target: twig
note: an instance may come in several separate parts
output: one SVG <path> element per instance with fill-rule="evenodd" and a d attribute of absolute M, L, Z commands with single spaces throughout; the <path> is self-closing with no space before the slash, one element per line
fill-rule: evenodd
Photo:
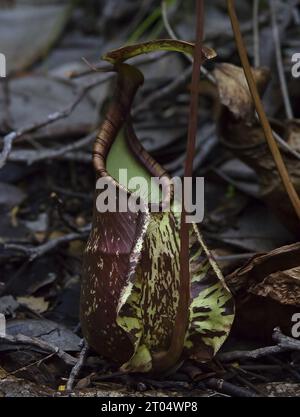
<path fill-rule="evenodd" d="M 275 0 L 269 0 L 269 4 L 271 15 L 272 29 L 276 55 L 276 60 L 281 89 L 287 118 L 290 120 L 294 118 L 293 112 L 289 96 L 288 88 L 284 70 L 282 54 L 281 49 L 281 45 L 279 31 L 277 21 L 276 9 L 276 5 Z"/>
<path fill-rule="evenodd" d="M 190 111 L 189 115 L 187 147 L 184 177 L 189 178 L 193 176 L 193 163 L 195 155 L 197 130 L 198 124 L 199 91 L 200 71 L 202 60 L 203 37 L 204 31 L 204 0 L 196 0 L 196 17 L 197 21 L 196 34 L 196 40 L 192 73 L 191 92 Z M 189 238 L 190 224 L 186 222 L 187 213 L 183 204 L 181 217 L 180 234 L 180 281 L 178 310 L 176 315 L 174 329 L 172 337 L 172 343 L 176 352 L 179 353 L 178 361 L 182 351 L 186 330 L 188 323 L 188 305 L 190 301 L 190 275 L 188 259 L 189 257 Z M 191 192 L 191 190 L 185 190 L 183 186 L 183 195 L 186 195 L 184 191 Z M 181 345 L 181 351 L 178 350 Z"/>
<path fill-rule="evenodd" d="M 88 92 L 91 89 L 105 82 L 112 77 L 112 74 L 106 74 L 107 75 L 99 80 L 98 79 L 80 88 L 79 92 L 73 102 L 68 106 L 60 111 L 53 113 L 49 115 L 43 120 L 37 123 L 34 123 L 17 131 L 13 131 L 6 135 L 3 140 L 4 145 L 0 157 L 0 169 L 4 166 L 11 152 L 13 143 L 19 138 L 26 134 L 27 134 L 42 128 L 59 120 L 68 117 L 74 110 Z"/>
<path fill-rule="evenodd" d="M 94 72 L 112 72 L 114 71 L 114 67 L 112 65 L 106 64 L 108 65 L 104 65 L 100 68 L 97 68 L 97 66 L 90 62 L 89 62 L 87 58 L 83 57 L 82 56 L 82 60 L 90 69 L 91 73 Z"/>
<path fill-rule="evenodd" d="M 132 115 L 135 116 L 141 111 L 145 110 L 151 106 L 154 102 L 158 101 L 172 93 L 178 89 L 181 85 L 185 83 L 190 76 L 192 71 L 193 70 L 189 67 L 177 78 L 166 86 L 156 91 L 155 91 L 147 97 L 139 104 L 133 109 Z"/>
<path fill-rule="evenodd" d="M 93 132 L 78 141 L 56 149 L 29 150 L 18 150 L 12 151 L 8 159 L 12 161 L 18 162 L 22 161 L 27 162 L 28 165 L 47 159 L 57 159 L 64 155 L 68 153 L 82 148 L 92 143 L 97 136 L 97 132 Z"/>
<path fill-rule="evenodd" d="M 218 359 L 223 362 L 229 362 L 237 360 L 258 359 L 258 358 L 281 353 L 288 351 L 300 351 L 300 341 L 290 337 L 283 335 L 279 328 L 275 328 L 273 335 L 273 340 L 278 344 L 274 346 L 265 347 L 257 349 L 250 351 L 240 351 L 226 352 L 218 355 Z"/>
<path fill-rule="evenodd" d="M 276 343 L 277 341 L 278 346 L 286 350 L 299 351 L 300 351 L 300 340 L 295 339 L 284 335 L 278 327 L 274 331 L 273 335 L 273 339 Z"/>
<path fill-rule="evenodd" d="M 15 336 L 9 335 L 0 335 L 0 342 L 3 342 L 13 346 L 14 345 L 24 345 L 31 346 L 34 348 L 44 351 L 56 354 L 59 358 L 63 360 L 66 364 L 70 366 L 74 366 L 77 361 L 75 358 L 56 346 L 37 338 L 19 334 Z"/>
<path fill-rule="evenodd" d="M 162 0 L 161 6 L 162 10 L 162 16 L 165 28 L 168 34 L 172 39 L 177 40 L 178 40 L 178 37 L 175 32 L 172 28 L 169 22 L 167 10 L 167 4 L 165 0 Z M 215 85 L 216 85 L 216 80 L 215 78 L 205 67 L 201 66 L 201 73 L 211 82 Z M 193 58 L 185 53 L 186 58 L 188 59 L 190 63 L 193 63 Z"/>
<path fill-rule="evenodd" d="M 79 374 L 83 366 L 88 354 L 89 348 L 86 342 L 84 341 L 83 347 L 81 351 L 77 362 L 72 369 L 70 374 L 69 377 L 66 388 L 67 391 L 71 391 L 73 388 L 75 379 Z"/>
<path fill-rule="evenodd" d="M 158 354 L 153 356 L 153 369 L 161 372 L 169 369 L 176 364 L 180 358 L 184 347 L 184 340 L 188 323 L 190 295 L 190 275 L 188 259 L 189 255 L 189 237 L 190 225 L 186 221 L 186 210 L 183 206 L 181 217 L 180 234 L 180 278 L 179 291 L 180 295 L 178 304 L 170 346 L 167 351 Z M 184 177 L 192 177 L 193 173 L 193 162 L 195 154 L 197 128 L 198 122 L 198 109 L 200 69 L 203 59 L 202 53 L 203 45 L 204 15 L 204 0 L 196 0 L 196 40 L 193 64 L 191 88 L 191 95 L 188 130 L 188 139 Z M 186 196 L 184 188 L 182 194 Z"/>
<path fill-rule="evenodd" d="M 268 346 L 270 347 L 266 347 L 257 349 L 250 351 L 238 351 L 226 352 L 218 355 L 218 359 L 222 362 L 230 362 L 238 360 L 257 359 L 263 357 L 280 353 L 284 352 L 287 350 L 285 348 L 278 346 Z"/>
<path fill-rule="evenodd" d="M 193 66 L 191 88 L 191 96 L 189 120 L 188 131 L 188 138 L 184 176 L 186 178 L 192 177 L 193 173 L 193 163 L 195 155 L 197 129 L 198 121 L 198 107 L 199 93 L 200 69 L 202 61 L 203 36 L 204 28 L 204 4 L 203 0 L 198 0 L 196 3 L 196 8 L 197 24 L 195 49 Z M 185 207 L 183 207 L 181 218 L 180 240 L 181 244 L 180 251 L 180 299 L 175 323 L 178 327 L 183 329 L 183 337 L 185 334 L 188 317 L 186 309 L 190 296 L 190 276 L 188 260 L 189 246 L 189 236 L 190 224 L 187 223 L 186 218 L 187 213 L 186 212 Z M 174 331 L 173 338 L 173 343 L 176 344 L 178 340 L 174 341 L 174 337 L 177 331 Z M 182 322 L 180 327 L 178 324 L 178 320 Z M 183 193 L 185 196 L 185 192 L 183 189 Z M 180 304 L 182 309 L 180 312 Z M 184 342 L 180 340 L 179 343 Z"/>
<path fill-rule="evenodd" d="M 282 368 L 280 369 L 285 370 L 288 372 L 299 382 L 300 380 L 300 373 L 295 369 L 296 368 L 289 363 L 286 363 L 279 359 L 274 357 L 271 357 L 270 360 L 271 361 L 276 364 L 277 364 Z"/>
<path fill-rule="evenodd" d="M 256 68 L 260 66 L 260 49 L 259 28 L 259 18 L 258 20 L 259 12 L 260 0 L 254 0 L 253 3 L 253 33 L 254 53 L 254 65 Z"/>
<path fill-rule="evenodd" d="M 247 368 L 250 368 L 246 365 L 242 365 L 244 366 L 234 367 L 234 369 L 241 374 L 249 375 L 250 377 L 254 377 L 255 379 L 260 381 L 264 383 L 269 382 L 269 380 L 267 377 L 257 373 L 253 372 L 252 371 Z M 259 365 L 258 366 L 259 368 Z M 232 367 L 233 369 L 233 366 Z M 250 367 L 251 369 L 251 366 Z"/>
<path fill-rule="evenodd" d="M 209 388 L 234 397 L 256 397 L 258 396 L 254 393 L 250 391 L 240 387 L 236 386 L 231 383 L 227 382 L 222 379 L 221 379 L 212 378 L 207 381 L 206 380 L 206 384 Z"/>
<path fill-rule="evenodd" d="M 259 396 L 265 396 L 265 393 L 260 390 L 250 381 L 245 377 L 247 373 L 247 372 L 244 371 L 231 365 L 230 365 L 226 367 L 235 377 L 237 380 L 238 381 L 245 385 Z"/>
<path fill-rule="evenodd" d="M 265 112 L 254 80 L 246 50 L 240 29 L 239 24 L 234 5 L 234 0 L 227 0 L 228 11 L 229 13 L 237 46 L 242 63 L 249 88 L 260 120 L 265 134 L 266 139 L 283 183 L 291 202 L 298 217 L 300 220 L 300 201 L 294 186 L 291 181 L 283 159 L 273 135 L 271 127 Z"/>
<path fill-rule="evenodd" d="M 51 251 L 52 251 L 61 245 L 75 240 L 80 240 L 85 239 L 88 235 L 90 231 L 91 226 L 89 225 L 81 229 L 79 233 L 72 233 L 50 240 L 43 244 L 36 247 L 27 247 L 22 245 L 9 243 L 4 244 L 4 249 L 9 250 L 14 250 L 22 253 L 26 256 L 28 256 L 30 261 L 32 261 L 39 257 L 40 257 Z"/>

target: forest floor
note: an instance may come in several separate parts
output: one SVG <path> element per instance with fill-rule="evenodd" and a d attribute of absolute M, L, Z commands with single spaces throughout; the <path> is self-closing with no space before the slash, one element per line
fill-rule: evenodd
<path fill-rule="evenodd" d="M 300 263 L 299 222 L 289 201 L 259 124 L 255 118 L 251 99 L 245 83 L 229 19 L 223 1 L 206 2 L 205 44 L 217 51 L 217 58 L 207 64 L 199 87 L 200 95 L 199 126 L 194 167 L 194 176 L 205 177 L 205 220 L 199 226 L 212 253 L 219 264 L 236 303 L 236 319 L 230 337 L 212 362 L 204 364 L 187 361 L 161 378 L 139 374 L 130 375 L 120 372 L 116 366 L 92 352 L 83 343 L 79 318 L 79 303 L 83 253 L 91 227 L 95 176 L 91 164 L 92 146 L 112 89 L 113 74 L 94 70 L 106 66 L 99 60 L 103 53 L 128 43 L 174 36 L 184 40 L 194 40 L 194 2 L 173 1 L 166 10 L 157 0 L 92 0 L 81 2 L 71 8 L 68 1 L 32 0 L 25 2 L 15 0 L 14 5 L 0 5 L 0 52 L 6 55 L 8 77 L 0 79 L 0 310 L 6 319 L 6 335 L 0 336 L 0 396 L 239 396 L 300 396 L 300 346 L 298 321 L 300 310 Z M 300 50 L 300 2 L 277 0 L 275 10 L 264 1 L 256 15 L 251 2 L 236 1 L 242 31 L 260 90 L 264 93 L 264 105 L 295 188 L 300 193 L 300 81 L 293 74 L 291 57 Z M 173 176 L 183 176 L 190 95 L 191 62 L 179 54 L 160 52 L 132 60 L 145 75 L 145 84 L 135 100 L 132 114 L 137 135 L 146 149 Z"/>

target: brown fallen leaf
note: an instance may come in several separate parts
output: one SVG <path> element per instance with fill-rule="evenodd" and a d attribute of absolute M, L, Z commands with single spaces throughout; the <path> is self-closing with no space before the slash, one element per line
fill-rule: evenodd
<path fill-rule="evenodd" d="M 242 337 L 260 340 L 268 342 L 272 341 L 272 333 L 274 328 L 279 326 L 285 333 L 291 335 L 291 330 L 293 325 L 292 318 L 293 315 L 300 312 L 300 242 L 292 245 L 281 247 L 269 253 L 256 256 L 249 260 L 245 265 L 226 277 L 226 282 L 235 296 L 237 309 L 233 332 Z"/>
<path fill-rule="evenodd" d="M 223 105 L 219 119 L 219 133 L 222 143 L 240 159 L 256 171 L 260 182 L 260 196 L 275 213 L 283 224 L 296 235 L 300 235 L 300 228 L 299 221 L 289 200 L 275 165 L 260 124 L 256 119 L 252 100 L 242 68 L 229 64 L 219 64 L 214 72 L 217 82 L 217 86 L 221 103 Z M 274 120 L 271 127 L 285 140 L 294 151 L 298 151 L 300 144 L 299 122 L 295 120 L 292 122 L 280 123 Z M 300 195 L 300 160 L 293 154 L 280 145 L 280 150 L 296 190 Z M 264 69 L 255 69 L 253 73 L 260 92 L 263 93 L 268 83 L 268 72 Z"/>
<path fill-rule="evenodd" d="M 285 305 L 300 305 L 300 267 L 296 267 L 286 271 L 278 271 L 266 277 L 261 283 L 254 285 L 248 290 L 255 295 L 265 297 L 269 297 Z"/>
<path fill-rule="evenodd" d="M 244 120 L 254 120 L 254 107 L 243 69 L 234 65 L 225 63 L 215 66 L 214 74 L 216 78 L 221 103 L 229 109 L 233 113 L 235 117 Z M 263 92 L 269 80 L 269 70 L 262 68 L 252 70 L 258 87 L 260 92 Z"/>

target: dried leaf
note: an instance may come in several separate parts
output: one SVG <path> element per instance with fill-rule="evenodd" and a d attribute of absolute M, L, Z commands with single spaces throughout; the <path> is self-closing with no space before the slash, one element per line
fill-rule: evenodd
<path fill-rule="evenodd" d="M 223 105 L 219 121 L 219 130 L 223 144 L 244 162 L 250 166 L 257 174 L 260 182 L 260 195 L 287 228 L 296 235 L 300 235 L 299 221 L 289 200 L 286 196 L 286 191 L 283 186 L 272 156 L 265 139 L 264 133 L 259 122 L 254 117 L 254 110 L 251 98 L 242 69 L 229 64 L 222 64 L 215 70 L 215 75 L 217 79 L 220 98 Z M 300 163 L 298 158 L 280 146 L 283 158 L 297 192 L 300 193 Z M 260 91 L 263 92 L 266 86 L 268 78 L 266 70 L 260 69 L 255 69 L 253 73 Z M 285 126 L 275 122 L 272 127 L 283 138 L 287 136 L 289 123 Z"/>
<path fill-rule="evenodd" d="M 233 273 L 226 277 L 226 281 L 237 300 L 237 310 L 235 326 L 235 330 L 240 334 L 247 338 L 271 340 L 273 329 L 278 326 L 290 335 L 292 324 L 292 314 L 300 312 L 300 243 L 291 245 L 282 247 L 263 255 L 258 255 L 251 259 L 242 267 Z"/>
<path fill-rule="evenodd" d="M 282 304 L 291 305 L 296 305 L 300 307 L 300 266 L 289 270 L 275 272 L 267 277 L 260 283 L 250 288 L 249 291 L 254 294 L 263 297 L 269 297 L 278 302 Z"/>
<path fill-rule="evenodd" d="M 50 48 L 59 36 L 68 20 L 71 11 L 70 2 L 63 2 L 52 4 L 41 4 L 37 5 L 21 4 L 25 2 L 17 2 L 17 4 L 13 4 L 8 8 L 5 4 L 0 6 L 0 25 L 1 29 L 0 46 L 0 51 L 6 55 L 8 72 L 16 72 L 27 68 L 48 52 Z"/>
<path fill-rule="evenodd" d="M 247 286 L 251 286 L 260 282 L 268 276 L 280 271 L 290 270 L 299 266 L 300 252 L 300 242 L 292 245 L 288 245 L 274 250 L 266 254 L 257 255 L 249 260 L 245 265 L 226 277 L 226 281 L 236 295 L 242 288 L 242 290 Z"/>
<path fill-rule="evenodd" d="M 232 64 L 223 63 L 217 65 L 214 71 L 220 96 L 221 103 L 229 109 L 234 114 L 236 118 L 240 118 L 246 120 L 251 120 L 254 116 L 254 107 L 253 103 L 243 69 Z M 253 69 L 253 75 L 257 84 L 259 91 L 263 91 L 265 88 L 269 79 L 269 71 L 266 69 L 261 68 L 257 69 Z"/>

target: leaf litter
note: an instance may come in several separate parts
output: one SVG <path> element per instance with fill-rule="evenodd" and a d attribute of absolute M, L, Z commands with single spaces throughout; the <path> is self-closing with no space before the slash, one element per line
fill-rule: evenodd
<path fill-rule="evenodd" d="M 29 6 L 17 1 L 15 6 L 1 11 L 1 37 L 0 50 L 12 55 L 8 88 L 1 88 L 1 111 L 0 130 L 3 135 L 38 123 L 50 114 L 62 111 L 76 96 L 79 87 L 95 84 L 73 112 L 56 122 L 28 132 L 14 142 L 12 151 L 0 173 L 1 182 L 0 261 L 0 311 L 8 317 L 8 337 L 0 342 L 0 393 L 5 396 L 65 395 L 70 374 L 80 359 L 82 333 L 79 324 L 79 301 L 82 253 L 90 229 L 94 175 L 91 168 L 92 139 L 72 149 L 72 145 L 96 128 L 107 108 L 106 99 L 111 93 L 112 85 L 107 74 L 91 72 L 85 76 L 64 81 L 69 72 L 87 71 L 80 60 L 83 49 L 93 61 L 108 50 L 122 46 L 152 8 L 151 0 L 142 14 L 136 2 L 130 2 L 130 9 L 138 15 L 133 28 L 128 25 L 128 7 L 121 8 L 116 15 L 108 3 L 103 14 L 96 8 L 91 15 L 84 5 L 70 12 L 67 3 L 46 1 L 38 11 L 33 0 Z M 218 51 L 219 63 L 208 65 L 216 81 L 201 96 L 200 127 L 197 140 L 199 159 L 205 147 L 205 157 L 195 164 L 194 175 L 205 175 L 208 208 L 201 230 L 220 265 L 237 307 L 233 332 L 219 354 L 221 362 L 216 361 L 200 364 L 189 358 L 182 367 L 163 377 L 123 374 L 108 360 L 89 350 L 79 369 L 74 372 L 73 395 L 198 395 L 217 395 L 246 396 L 253 393 L 253 387 L 271 396 L 298 395 L 297 372 L 299 365 L 299 346 L 291 340 L 291 316 L 299 311 L 298 223 L 289 204 L 260 127 L 255 117 L 252 103 L 239 62 L 233 55 L 236 49 L 224 9 L 217 4 L 208 6 L 208 22 L 223 20 L 221 25 L 209 24 L 208 43 Z M 179 83 L 175 93 L 172 89 L 172 81 L 190 64 L 181 57 L 163 52 L 142 67 L 147 81 L 143 91 L 137 95 L 137 107 L 159 89 L 164 88 L 164 96 L 134 116 L 136 132 L 147 151 L 172 174 L 182 175 L 189 97 L 189 81 Z M 266 102 L 273 129 L 282 140 L 279 145 L 293 182 L 298 190 L 299 133 L 296 108 L 295 119 L 287 121 L 284 115 L 282 97 L 272 103 L 269 89 L 266 93 Z M 194 11 L 185 6 L 185 19 L 175 6 L 170 23 L 183 39 L 190 40 L 193 36 L 190 22 Z M 242 30 L 250 47 L 252 24 L 250 6 L 236 2 Z M 265 90 L 269 71 L 276 75 L 276 65 L 266 58 L 273 53 L 271 48 L 265 58 L 268 69 L 255 69 L 261 94 Z M 285 42 L 282 50 L 290 51 L 299 27 L 291 20 L 284 32 Z M 264 5 L 260 19 L 263 33 L 271 34 L 269 16 Z M 221 355 L 235 354 L 234 371 Z M 296 103 L 300 92 L 290 82 L 290 95 Z M 157 25 L 158 38 L 165 38 L 169 35 L 163 26 Z M 19 21 L 19 30 L 11 37 L 10 24 Z M 144 40 L 154 39 L 151 28 L 144 33 Z M 53 156 L 63 145 L 71 145 L 66 152 Z M 38 160 L 44 150 L 52 152 L 49 158 Z M 37 23 L 28 26 L 28 15 Z M 44 36 L 36 37 L 34 31 L 42 31 Z M 274 327 L 280 327 L 281 333 L 274 333 Z M 23 36 L 25 24 L 29 35 Z M 29 168 L 27 154 L 33 162 Z M 6 51 L 8 38 L 11 51 Z M 221 390 L 220 379 L 226 381 Z M 242 347 L 243 355 L 237 353 Z"/>

